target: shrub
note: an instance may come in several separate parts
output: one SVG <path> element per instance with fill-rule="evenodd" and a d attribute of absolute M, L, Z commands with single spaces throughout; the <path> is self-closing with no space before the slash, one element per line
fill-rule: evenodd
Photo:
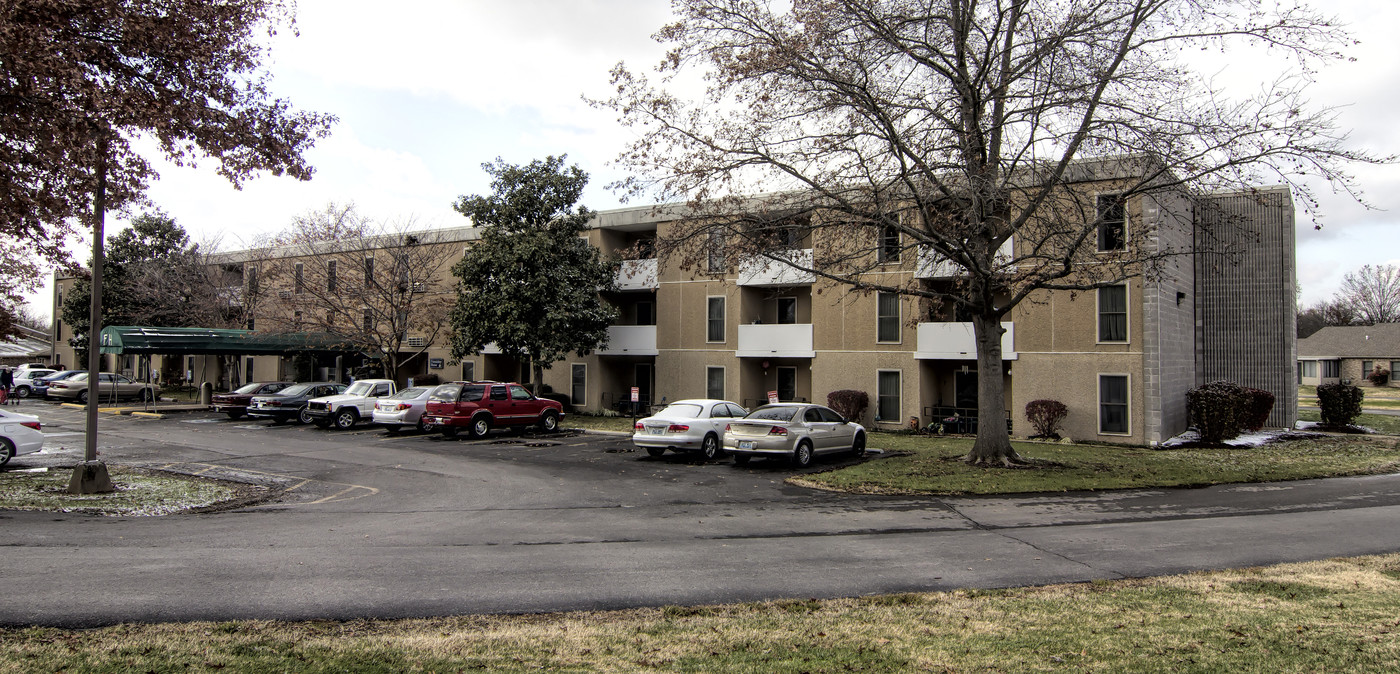
<path fill-rule="evenodd" d="M 1391 373 L 1388 369 L 1382 368 L 1375 368 L 1368 377 L 1368 378 L 1371 383 L 1376 386 L 1384 386 L 1388 383 Z"/>
<path fill-rule="evenodd" d="M 1058 438 L 1058 428 L 1068 414 L 1067 406 L 1057 400 L 1047 399 L 1039 399 L 1027 403 L 1025 410 L 1026 417 L 1036 431 L 1036 437 L 1053 438 Z"/>
<path fill-rule="evenodd" d="M 837 390 L 829 393 L 827 397 L 827 405 L 847 420 L 858 420 L 862 418 L 869 405 L 869 397 L 867 393 L 857 390 Z"/>
<path fill-rule="evenodd" d="M 1349 384 L 1334 383 L 1317 386 L 1317 392 L 1322 422 L 1329 426 L 1348 426 L 1361 412 L 1361 405 L 1364 395 L 1360 388 Z"/>
<path fill-rule="evenodd" d="M 1275 401 L 1275 396 L 1269 391 L 1251 388 L 1244 388 L 1245 393 L 1250 397 L 1249 409 L 1243 419 L 1243 427 L 1251 431 L 1259 431 L 1267 421 Z"/>
<path fill-rule="evenodd" d="M 1203 442 L 1216 443 L 1236 437 L 1248 419 L 1253 401 L 1246 389 L 1231 381 L 1214 381 L 1191 390 L 1187 394 L 1190 416 Z"/>

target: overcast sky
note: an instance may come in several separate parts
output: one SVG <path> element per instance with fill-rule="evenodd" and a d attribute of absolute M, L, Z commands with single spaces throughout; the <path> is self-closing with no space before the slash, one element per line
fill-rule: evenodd
<path fill-rule="evenodd" d="M 669 19 L 669 0 L 417 0 L 388 6 L 380 0 L 298 0 L 299 36 L 278 38 L 270 65 L 274 92 L 302 109 L 329 112 L 341 118 L 331 135 L 308 154 L 317 174 L 311 182 L 261 176 L 237 192 L 213 172 L 213 161 L 192 170 L 165 166 L 150 198 L 198 239 L 220 236 L 225 249 L 238 248 L 257 234 L 282 230 L 293 216 L 335 202 L 353 201 L 364 215 L 387 220 L 414 219 L 422 226 L 458 226 L 467 221 L 450 208 L 457 195 L 488 192 L 490 181 L 479 165 L 500 157 L 513 164 L 564 152 L 593 176 L 583 203 L 598 210 L 622 206 L 605 185 L 620 174 L 608 165 L 631 136 L 608 112 L 589 109 L 582 95 L 606 96 L 609 68 L 622 59 L 635 69 L 651 68 L 663 51 L 649 36 Z M 1329 0 L 1318 5 L 1337 14 L 1361 43 L 1350 52 L 1357 59 L 1320 74 L 1313 100 L 1343 107 L 1340 116 L 1354 146 L 1383 154 L 1400 152 L 1400 131 L 1394 104 L 1400 97 L 1400 44 L 1393 27 L 1400 24 L 1400 3 L 1389 0 Z M 1400 168 L 1357 167 L 1359 181 L 1376 210 L 1365 209 L 1344 196 L 1322 192 L 1322 229 L 1317 232 L 1300 208 L 1298 220 L 1298 276 L 1305 305 L 1330 297 L 1346 272 L 1365 264 L 1400 263 Z M 48 290 L 32 300 L 43 313 L 50 312 Z M 109 221 L 109 232 L 125 223 Z"/>

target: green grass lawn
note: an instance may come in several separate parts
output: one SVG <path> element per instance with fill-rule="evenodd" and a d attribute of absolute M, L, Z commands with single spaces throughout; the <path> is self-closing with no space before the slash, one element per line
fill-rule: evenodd
<path fill-rule="evenodd" d="M 1019 454 L 1037 464 L 1028 468 L 980 468 L 962 462 L 973 440 L 965 438 L 935 438 L 905 435 L 871 434 L 870 446 L 896 451 L 895 455 L 790 480 L 801 485 L 864 493 L 997 494 L 1185 486 L 1285 480 L 1400 471 L 1400 452 L 1393 438 L 1354 436 L 1296 440 L 1250 448 L 1161 450 L 1103 445 L 1066 445 L 1043 443 L 1012 443 Z"/>
<path fill-rule="evenodd" d="M 1400 435 L 1400 416 L 1396 416 L 1381 414 L 1366 414 L 1362 413 L 1354 422 L 1356 425 L 1368 427 L 1383 435 Z M 1298 417 L 1300 421 L 1312 421 L 1316 422 L 1321 420 L 1320 412 L 1315 410 L 1300 410 Z"/>
<path fill-rule="evenodd" d="M 905 594 L 829 600 L 801 599 L 730 605 L 531 615 L 467 616 L 429 619 L 286 622 L 261 621 L 131 624 L 84 630 L 42 628 L 0 629 L 0 672 L 444 672 L 448 671 L 687 672 L 1145 672 L 1169 671 L 1259 673 L 1392 671 L 1400 658 L 1400 555 L 1387 555 L 1155 578 L 985 591 Z"/>

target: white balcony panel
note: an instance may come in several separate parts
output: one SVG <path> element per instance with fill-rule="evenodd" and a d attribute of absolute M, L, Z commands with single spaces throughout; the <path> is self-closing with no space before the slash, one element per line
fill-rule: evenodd
<path fill-rule="evenodd" d="M 920 247 L 915 274 L 917 278 L 951 278 L 964 274 L 962 267 L 927 247 Z M 1008 239 L 997 251 L 997 264 L 1004 264 L 1010 261 L 1013 255 L 1012 239 Z"/>
<path fill-rule="evenodd" d="M 650 356 L 658 355 L 657 342 L 657 327 L 650 325 L 643 326 L 612 326 L 608 327 L 609 343 L 607 347 L 596 351 L 597 355 Z"/>
<path fill-rule="evenodd" d="M 654 290 L 658 288 L 658 261 L 657 258 L 622 260 L 616 279 L 618 289 L 622 291 Z"/>
<path fill-rule="evenodd" d="M 498 355 L 503 353 L 496 343 L 492 342 L 483 346 L 480 352 L 485 355 Z"/>
<path fill-rule="evenodd" d="M 739 265 L 738 286 L 787 286 L 811 284 L 815 282 L 815 275 L 780 261 L 761 256 L 747 258 Z M 797 265 L 811 269 L 813 261 L 813 249 L 793 249 L 781 256 Z"/>
<path fill-rule="evenodd" d="M 938 322 L 936 323 L 920 323 L 917 327 L 917 343 L 915 355 L 917 359 L 971 360 L 978 358 L 973 324 L 969 322 Z M 1001 342 L 1003 360 L 1018 360 L 1018 355 L 1015 350 L 1014 323 L 1004 322 L 1000 325 L 1005 329 Z"/>
<path fill-rule="evenodd" d="M 791 357 L 810 358 L 815 356 L 813 345 L 813 324 L 740 324 L 738 328 L 738 346 L 736 357 Z"/>

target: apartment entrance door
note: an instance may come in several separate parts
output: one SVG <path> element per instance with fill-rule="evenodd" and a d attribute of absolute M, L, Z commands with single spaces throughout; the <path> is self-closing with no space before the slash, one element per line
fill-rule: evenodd
<path fill-rule="evenodd" d="M 959 408 L 967 408 L 976 409 L 978 405 L 977 373 L 959 371 L 954 373 L 955 377 L 954 384 L 955 406 Z"/>
<path fill-rule="evenodd" d="M 641 406 L 646 406 L 652 404 L 653 384 L 653 367 L 651 363 L 636 363 L 634 370 L 634 384 L 639 390 L 639 398 Z"/>

